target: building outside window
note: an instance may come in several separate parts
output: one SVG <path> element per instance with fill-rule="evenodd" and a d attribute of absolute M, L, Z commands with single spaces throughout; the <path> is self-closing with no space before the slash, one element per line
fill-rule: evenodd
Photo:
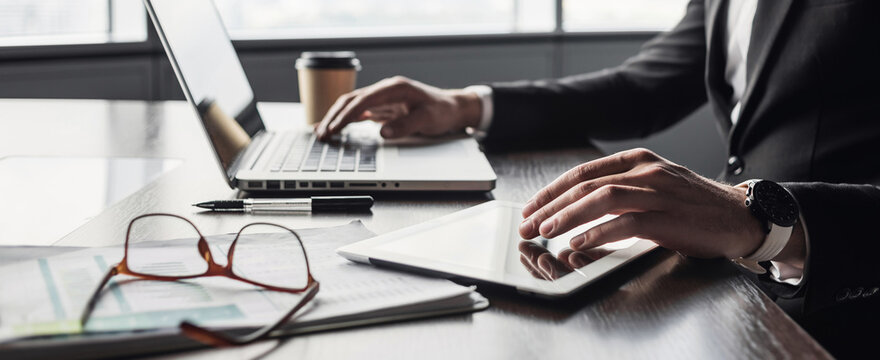
<path fill-rule="evenodd" d="M 369 37 L 502 34 L 509 33 L 549 33 L 558 30 L 569 32 L 587 32 L 658 31 L 668 29 L 683 16 L 686 0 L 562 0 L 562 24 L 557 24 L 555 0 L 454 0 L 432 1 L 390 0 L 214 0 L 232 38 L 239 40 L 268 39 L 360 38 Z M 141 0 L 0 0 L 0 46 L 60 45 L 132 42 L 146 42 L 148 22 Z"/>
<path fill-rule="evenodd" d="M 563 30 L 568 31 L 657 31 L 668 30 L 678 22 L 684 14 L 687 0 L 564 0 L 563 10 Z"/>
<path fill-rule="evenodd" d="M 138 0 L 0 0 L 0 46 L 49 45 L 59 45 L 93 43 L 139 42 L 147 40 L 147 20 L 142 3 Z"/>

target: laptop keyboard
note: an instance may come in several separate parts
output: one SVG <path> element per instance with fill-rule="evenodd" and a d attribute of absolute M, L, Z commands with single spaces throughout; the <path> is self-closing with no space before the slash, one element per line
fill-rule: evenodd
<path fill-rule="evenodd" d="M 299 134 L 289 133 L 283 134 L 277 149 L 289 149 L 289 151 L 276 151 L 269 163 L 269 170 L 273 172 L 377 172 L 376 155 L 379 145 L 370 143 L 350 142 L 345 139 L 326 142 L 317 140 L 313 134 Z"/>

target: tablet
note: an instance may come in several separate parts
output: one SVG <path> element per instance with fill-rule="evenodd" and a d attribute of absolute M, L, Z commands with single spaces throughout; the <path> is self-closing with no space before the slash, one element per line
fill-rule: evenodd
<path fill-rule="evenodd" d="M 632 238 L 604 245 L 588 251 L 573 252 L 568 245 L 571 238 L 598 224 L 614 218 L 609 215 L 551 239 L 539 238 L 524 241 L 518 234 L 518 227 L 522 219 L 522 206 L 511 202 L 491 201 L 452 214 L 338 248 L 337 253 L 351 261 L 395 268 L 449 278 L 461 278 L 513 287 L 521 292 L 547 297 L 562 297 L 572 293 L 655 248 L 656 244 L 650 241 Z"/>

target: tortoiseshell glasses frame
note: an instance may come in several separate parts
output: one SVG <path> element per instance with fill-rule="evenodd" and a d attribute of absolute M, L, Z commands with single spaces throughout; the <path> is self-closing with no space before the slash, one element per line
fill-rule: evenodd
<path fill-rule="evenodd" d="M 318 294 L 320 284 L 312 275 L 306 253 L 300 236 L 294 231 L 281 225 L 259 222 L 246 225 L 238 231 L 228 250 L 226 265 L 220 265 L 213 259 L 206 239 L 191 221 L 181 216 L 163 213 L 152 213 L 138 216 L 131 221 L 126 232 L 125 252 L 122 260 L 116 265 L 110 268 L 90 298 L 80 320 L 83 330 L 102 293 L 103 288 L 107 285 L 111 278 L 117 275 L 126 275 L 146 280 L 167 281 L 177 281 L 205 277 L 219 276 L 241 281 L 259 287 L 274 291 L 297 294 L 304 293 L 303 297 L 286 313 L 275 322 L 261 328 L 251 333 L 240 336 L 234 336 L 221 332 L 215 331 L 184 321 L 178 326 L 183 334 L 195 340 L 214 346 L 223 347 L 245 345 L 264 339 L 274 331 L 278 329 Z M 207 269 L 202 274 L 179 276 L 170 276 L 146 274 L 131 270 L 128 260 L 132 225 L 138 221 L 152 217 L 170 217 L 185 221 L 198 233 L 197 248 L 201 257 L 207 263 Z M 243 277 L 236 273 L 233 268 L 235 249 L 243 232 L 250 227 L 260 225 L 273 226 L 290 232 L 299 244 L 303 252 L 303 258 L 307 275 L 307 281 L 303 287 L 294 288 L 282 287 L 266 284 Z"/>

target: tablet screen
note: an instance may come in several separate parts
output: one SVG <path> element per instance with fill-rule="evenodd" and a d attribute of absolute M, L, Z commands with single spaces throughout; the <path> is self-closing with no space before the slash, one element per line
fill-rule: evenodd
<path fill-rule="evenodd" d="M 445 264 L 452 268 L 465 269 L 470 276 L 505 283 L 517 283 L 529 278 L 541 281 L 555 281 L 568 275 L 577 276 L 587 276 L 579 270 L 616 251 L 627 248 L 639 241 L 635 239 L 623 240 L 586 251 L 574 251 L 568 247 L 570 239 L 599 223 L 610 220 L 614 216 L 607 216 L 582 226 L 552 239 L 539 238 L 524 240 L 519 236 L 518 227 L 522 220 L 520 206 L 494 206 L 462 216 L 452 221 L 440 221 L 430 226 L 421 227 L 417 232 L 399 236 L 377 244 L 375 249 L 382 253 L 397 255 L 401 258 L 422 259 L 436 265 Z"/>

